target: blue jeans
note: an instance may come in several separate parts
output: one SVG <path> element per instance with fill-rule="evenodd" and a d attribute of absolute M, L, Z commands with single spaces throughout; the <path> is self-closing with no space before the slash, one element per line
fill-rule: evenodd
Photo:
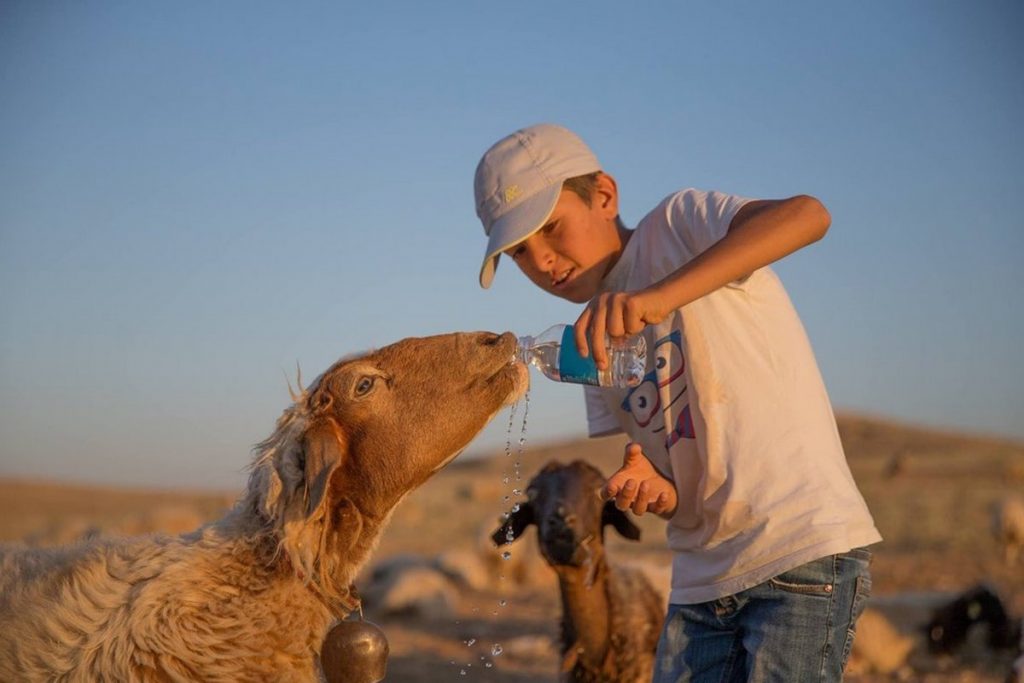
<path fill-rule="evenodd" d="M 871 587 L 869 568 L 872 553 L 860 547 L 842 554 L 827 556 L 783 573 L 757 586 L 711 602 L 689 605 L 670 605 L 657 650 L 654 683 L 813 683 L 840 682 L 853 641 L 855 622 L 862 612 Z"/>

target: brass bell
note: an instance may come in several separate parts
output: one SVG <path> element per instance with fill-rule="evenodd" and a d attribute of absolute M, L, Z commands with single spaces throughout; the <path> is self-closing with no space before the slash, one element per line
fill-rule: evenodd
<path fill-rule="evenodd" d="M 389 648 L 387 640 L 382 630 L 375 624 L 361 620 L 341 621 L 331 628 L 324 639 L 320 658 L 323 672 L 327 683 L 377 683 L 385 678 Z"/>

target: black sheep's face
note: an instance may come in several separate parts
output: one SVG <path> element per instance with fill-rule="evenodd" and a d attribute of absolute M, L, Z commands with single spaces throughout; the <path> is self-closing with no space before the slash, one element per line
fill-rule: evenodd
<path fill-rule="evenodd" d="M 603 475 L 593 466 L 579 460 L 567 465 L 551 461 L 530 482 L 527 488 L 528 500 L 515 506 L 491 537 L 498 546 L 515 541 L 531 524 L 537 526 L 540 549 L 547 562 L 554 567 L 580 567 L 593 566 L 593 561 L 603 550 L 603 527 L 610 524 L 623 536 L 632 540 L 640 539 L 640 531 L 612 501 L 604 502 L 600 494 L 605 482 Z"/>
<path fill-rule="evenodd" d="M 583 566 L 592 556 L 592 545 L 600 544 L 602 536 L 602 515 L 605 504 L 600 493 L 605 480 L 597 469 L 581 461 L 576 461 L 568 465 L 550 463 L 535 476 L 527 488 L 527 495 L 534 510 L 540 549 L 546 560 L 553 565 Z"/>

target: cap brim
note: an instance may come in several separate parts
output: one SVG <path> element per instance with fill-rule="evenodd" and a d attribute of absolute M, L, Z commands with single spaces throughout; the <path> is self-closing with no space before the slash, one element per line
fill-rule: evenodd
<path fill-rule="evenodd" d="M 490 288 L 501 252 L 526 239 L 543 226 L 553 211 L 561 192 L 561 182 L 542 190 L 524 201 L 494 222 L 490 233 L 487 248 L 479 276 L 481 288 Z"/>

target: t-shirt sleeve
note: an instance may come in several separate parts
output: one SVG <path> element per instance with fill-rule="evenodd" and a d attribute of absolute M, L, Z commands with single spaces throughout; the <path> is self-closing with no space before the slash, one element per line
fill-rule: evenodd
<path fill-rule="evenodd" d="M 584 386 L 584 392 L 588 426 L 588 436 L 592 438 L 617 434 L 623 431 L 616 416 L 609 410 L 603 398 L 601 389 L 591 386 Z"/>
<path fill-rule="evenodd" d="M 715 191 L 704 191 L 693 189 L 685 189 L 669 198 L 666 214 L 672 230 L 678 235 L 693 256 L 699 255 L 725 236 L 736 213 L 752 199 Z"/>

